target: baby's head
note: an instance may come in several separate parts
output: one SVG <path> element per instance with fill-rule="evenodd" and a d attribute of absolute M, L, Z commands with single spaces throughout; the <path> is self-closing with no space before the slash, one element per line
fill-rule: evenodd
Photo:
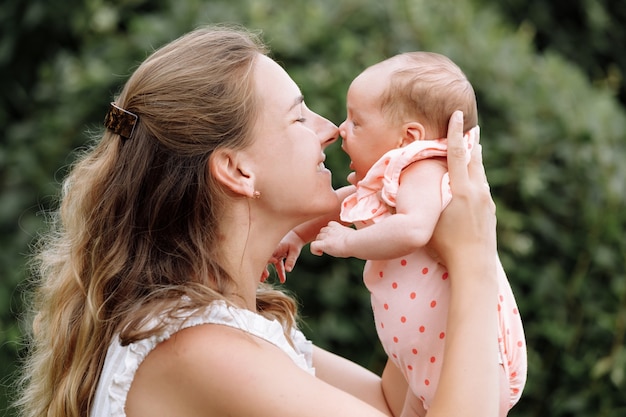
<path fill-rule="evenodd" d="M 474 90 L 461 69 L 448 58 L 439 54 L 427 52 L 411 52 L 397 55 L 368 68 L 355 78 L 349 89 L 347 99 L 347 120 L 340 125 L 340 134 L 343 139 L 343 148 L 351 158 L 351 167 L 355 172 L 355 180 L 359 181 L 369 169 L 383 154 L 392 149 L 403 146 L 415 140 L 436 139 L 445 137 L 450 117 L 456 109 L 464 112 L 464 130 L 466 131 L 477 125 L 477 108 Z"/>
<path fill-rule="evenodd" d="M 381 110 L 385 118 L 392 124 L 401 124 L 410 121 L 416 121 L 423 124 L 427 132 L 427 139 L 441 138 L 446 136 L 449 119 L 455 110 L 462 110 L 464 115 L 464 132 L 477 125 L 477 109 L 475 93 L 468 79 L 459 67 L 448 58 L 440 54 L 428 52 L 410 52 L 394 56 L 383 62 L 387 64 L 389 74 L 387 87 L 381 97 Z"/>

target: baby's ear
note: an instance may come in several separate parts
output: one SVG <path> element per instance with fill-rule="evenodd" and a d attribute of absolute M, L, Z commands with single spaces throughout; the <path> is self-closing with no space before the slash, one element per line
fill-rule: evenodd
<path fill-rule="evenodd" d="M 254 176 L 251 172 L 247 170 L 239 152 L 231 149 L 216 149 L 211 155 L 208 162 L 208 167 L 210 175 L 214 177 L 217 181 L 235 194 L 244 197 L 253 197 L 255 189 L 254 186 Z"/>
<path fill-rule="evenodd" d="M 402 130 L 402 142 L 401 146 L 406 146 L 415 141 L 424 140 L 426 137 L 426 131 L 424 127 L 421 123 L 417 122 L 408 122 L 403 125 Z"/>

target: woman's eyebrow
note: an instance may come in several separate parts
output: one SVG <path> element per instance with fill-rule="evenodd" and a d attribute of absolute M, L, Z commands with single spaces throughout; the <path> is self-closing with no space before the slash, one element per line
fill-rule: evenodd
<path fill-rule="evenodd" d="M 304 97 L 305 96 L 301 95 L 296 98 L 291 106 L 288 111 L 289 112 L 291 111 L 297 106 L 304 102 Z"/>

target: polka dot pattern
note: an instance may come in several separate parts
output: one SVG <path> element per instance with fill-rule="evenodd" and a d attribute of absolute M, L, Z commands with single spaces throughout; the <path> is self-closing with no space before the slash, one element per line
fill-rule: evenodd
<path fill-rule="evenodd" d="M 397 259 L 380 261 L 367 261 L 364 272 L 364 282 L 370 292 L 373 312 L 379 338 L 388 356 L 404 374 L 414 394 L 423 401 L 426 408 L 430 405 L 439 381 L 447 330 L 447 313 L 449 305 L 450 279 L 448 272 L 422 249 Z M 359 184 L 355 193 L 344 200 L 341 216 L 343 221 L 354 223 L 358 227 L 366 227 L 394 214 L 400 175 L 404 168 L 415 161 L 434 156 L 445 156 L 446 140 L 431 141 L 418 141 L 385 155 L 385 159 L 378 161 Z M 493 360 L 499 360 L 510 379 L 509 397 L 511 406 L 518 400 L 525 383 L 526 373 L 526 357 L 525 342 L 520 315 L 506 277 L 502 273 L 498 299 L 494 301 L 499 321 L 499 333 L 498 338 L 500 357 Z M 442 210 L 451 199 L 448 174 L 441 181 Z M 469 150 L 478 131 L 473 128 L 467 135 Z"/>
<path fill-rule="evenodd" d="M 388 355 L 404 373 L 410 383 L 421 380 L 419 393 L 428 399 L 432 398 L 438 381 L 445 339 L 447 307 L 449 303 L 449 282 L 442 278 L 447 272 L 433 260 L 425 256 L 424 250 L 399 259 L 387 261 L 368 261 L 364 275 L 365 282 L 372 295 L 372 305 L 380 339 Z"/>
<path fill-rule="evenodd" d="M 398 368 L 402 370 L 414 393 L 424 398 L 424 403 L 427 407 L 432 400 L 439 380 L 446 338 L 447 312 L 449 305 L 449 275 L 443 267 L 427 257 L 425 251 L 420 251 L 402 258 L 388 261 L 367 261 L 364 273 L 364 281 L 371 293 L 371 300 L 380 340 L 386 352 Z M 501 327 L 499 341 L 501 356 L 505 358 L 511 382 L 509 391 L 512 405 L 519 399 L 526 373 L 525 343 L 519 312 L 505 277 L 502 277 L 504 290 L 498 296 L 496 305 Z"/>

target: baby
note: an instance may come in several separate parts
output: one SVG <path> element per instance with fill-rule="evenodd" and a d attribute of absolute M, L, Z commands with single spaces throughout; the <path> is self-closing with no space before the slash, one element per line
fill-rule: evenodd
<path fill-rule="evenodd" d="M 377 333 L 390 361 L 404 377 L 409 386 L 402 416 L 424 415 L 436 392 L 443 359 L 449 298 L 448 273 L 427 246 L 440 214 L 451 198 L 446 162 L 446 134 L 449 118 L 455 110 L 463 110 L 468 152 L 478 138 L 476 99 L 472 86 L 458 66 L 442 55 L 424 52 L 413 52 L 395 56 L 368 68 L 352 82 L 347 95 L 347 118 L 339 127 L 343 149 L 351 158 L 349 181 L 353 185 L 337 190 L 341 202 L 339 224 L 336 213 L 298 226 L 285 237 L 275 254 L 276 258 L 287 258 L 286 270 L 290 271 L 303 245 L 310 242 L 312 253 L 365 259 L 364 282 L 370 292 Z M 526 349 L 523 327 L 513 294 L 503 269 L 499 268 L 499 298 L 493 304 L 499 313 L 499 345 L 502 374 L 500 414 L 504 416 L 519 399 L 526 380 Z"/>

